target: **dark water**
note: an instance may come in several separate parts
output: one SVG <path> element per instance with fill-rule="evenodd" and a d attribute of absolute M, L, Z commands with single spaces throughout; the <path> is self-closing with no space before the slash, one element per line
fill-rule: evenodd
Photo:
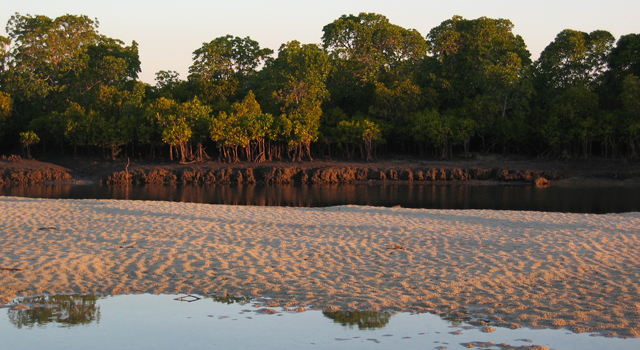
<path fill-rule="evenodd" d="M 640 211 L 640 185 L 579 186 L 538 188 L 528 185 L 429 184 L 415 184 L 350 184 L 328 185 L 208 185 L 169 186 L 161 185 L 131 186 L 69 185 L 41 185 L 1 188 L 0 195 L 40 198 L 102 199 L 154 200 L 218 204 L 272 206 L 319 207 L 342 205 L 397 206 L 416 208 L 449 209 L 483 209 L 591 213 L 614 213 Z"/>

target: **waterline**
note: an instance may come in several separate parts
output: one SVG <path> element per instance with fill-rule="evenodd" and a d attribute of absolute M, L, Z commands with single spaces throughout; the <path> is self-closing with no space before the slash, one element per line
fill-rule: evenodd
<path fill-rule="evenodd" d="M 474 326 L 464 321 L 428 314 L 355 312 L 327 313 L 320 311 L 291 312 L 281 308 L 269 308 L 267 299 L 252 300 L 245 298 L 225 298 L 197 295 L 193 298 L 177 295 L 136 294 L 111 296 L 71 295 L 20 298 L 0 311 L 0 335 L 6 348 L 15 349 L 45 348 L 50 349 L 201 349 L 205 348 L 242 349 L 258 348 L 285 349 L 466 349 L 470 343 L 476 348 L 500 349 L 536 345 L 554 349 L 621 349 L 640 348 L 640 339 L 607 338 L 590 334 L 575 334 L 563 329 L 555 330 L 509 329 L 496 327 L 492 333 L 483 333 L 483 328 Z M 275 310 L 274 315 L 263 310 Z"/>

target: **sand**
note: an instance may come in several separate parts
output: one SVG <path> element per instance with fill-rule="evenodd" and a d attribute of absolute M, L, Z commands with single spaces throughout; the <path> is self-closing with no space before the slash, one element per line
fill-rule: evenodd
<path fill-rule="evenodd" d="M 638 239 L 640 213 L 599 215 L 487 210 L 435 210 L 349 206 L 316 208 L 255 207 L 143 201 L 90 200 L 55 200 L 0 197 L 0 301 L 7 303 L 13 297 L 46 293 L 217 293 L 270 298 L 269 307 L 359 310 L 394 310 L 472 315 L 478 323 L 486 326 L 566 328 L 576 332 L 598 332 L 611 336 L 640 336 L 640 243 Z"/>

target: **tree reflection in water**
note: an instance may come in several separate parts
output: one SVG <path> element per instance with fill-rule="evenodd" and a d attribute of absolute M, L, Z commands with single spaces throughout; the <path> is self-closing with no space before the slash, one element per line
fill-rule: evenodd
<path fill-rule="evenodd" d="M 449 313 L 442 313 L 438 315 L 443 319 L 443 320 L 448 321 L 454 326 L 461 326 L 465 323 L 470 322 L 473 318 L 469 317 L 467 312 L 463 310 L 458 310 L 460 311 L 456 311 Z"/>
<path fill-rule="evenodd" d="M 168 185 L 102 186 L 97 184 L 85 185 L 41 185 L 0 187 L 0 195 L 39 198 L 62 198 L 79 199 L 84 198 L 177 201 L 184 202 L 236 205 L 319 207 L 346 205 L 392 206 L 399 205 L 410 208 L 523 210 L 531 211 L 590 213 L 614 213 L 640 211 L 640 186 L 631 184 L 626 185 L 578 186 L 573 187 L 555 186 L 543 188 L 520 184 L 504 185 L 490 185 L 498 182 L 487 182 L 483 185 L 454 182 L 433 184 L 429 182 L 416 182 L 309 185 L 292 184 L 264 185 L 231 184 L 221 185 Z"/>
<path fill-rule="evenodd" d="M 352 329 L 354 325 L 357 325 L 359 330 L 383 328 L 389 323 L 392 313 L 387 311 L 382 312 L 366 311 L 337 311 L 329 312 L 323 311 L 323 315 L 331 319 L 336 323 L 340 323 L 341 325 Z"/>
<path fill-rule="evenodd" d="M 223 304 L 227 304 L 229 305 L 238 303 L 238 304 L 251 302 L 253 300 L 249 297 L 241 297 L 227 296 L 209 295 L 205 295 L 204 298 L 213 300 L 215 302 Z"/>
<path fill-rule="evenodd" d="M 18 308 L 9 310 L 8 315 L 9 321 L 19 329 L 23 327 L 32 327 L 36 325 L 44 325 L 50 323 L 58 323 L 64 326 L 69 327 L 89 324 L 93 322 L 99 323 L 100 319 L 100 308 L 96 301 L 106 297 L 98 295 L 47 295 L 28 297 L 22 298 L 19 303 L 30 307 L 27 309 L 22 309 Z"/>

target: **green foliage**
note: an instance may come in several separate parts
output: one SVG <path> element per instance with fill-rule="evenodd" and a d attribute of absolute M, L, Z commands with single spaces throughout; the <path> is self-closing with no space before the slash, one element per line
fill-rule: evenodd
<path fill-rule="evenodd" d="M 40 139 L 36 133 L 32 131 L 26 131 L 28 132 L 23 132 L 19 134 L 21 143 L 26 150 L 26 154 L 28 159 L 32 159 L 30 152 L 30 145 L 40 142 Z"/>
<path fill-rule="evenodd" d="M 120 152 L 120 147 L 134 140 L 139 136 L 138 132 L 141 122 L 141 116 L 143 112 L 144 84 L 140 83 L 136 83 L 131 90 L 125 89 L 120 89 L 110 86 L 103 86 L 98 89 L 98 95 L 95 101 L 92 105 L 95 111 L 99 113 L 102 126 L 98 138 L 98 144 L 110 150 L 111 159 L 115 159 L 116 155 Z"/>
<path fill-rule="evenodd" d="M 88 72 L 84 75 L 89 77 L 91 82 L 98 82 L 102 84 L 106 84 L 113 85 L 136 79 L 141 70 L 137 43 L 133 41 L 130 46 L 124 46 L 123 42 L 119 40 L 110 38 L 104 36 L 100 36 L 95 45 L 87 46 L 87 52 L 89 59 L 87 66 Z"/>
<path fill-rule="evenodd" d="M 192 131 L 186 123 L 177 122 L 177 123 L 168 125 L 163 129 L 162 134 L 162 140 L 167 144 L 173 146 L 180 146 L 187 143 L 192 136 Z M 182 160 L 185 161 L 184 154 Z"/>
<path fill-rule="evenodd" d="M 189 127 L 192 131 L 192 135 L 191 139 L 199 143 L 204 142 L 210 138 L 210 132 L 212 124 L 212 110 L 208 105 L 202 104 L 200 100 L 195 96 L 192 100 L 182 103 L 178 107 L 178 114 L 183 115 L 185 118 Z"/>
<path fill-rule="evenodd" d="M 420 33 L 413 29 L 408 30 L 396 25 L 391 24 L 385 16 L 373 13 L 361 13 L 357 16 L 353 15 L 344 15 L 324 27 L 322 40 L 324 48 L 329 51 L 332 59 L 336 61 L 337 69 L 351 75 L 356 74 L 345 78 L 361 84 L 373 81 L 378 81 L 382 74 L 393 74 L 402 75 L 413 69 L 426 56 L 427 44 Z"/>
<path fill-rule="evenodd" d="M 146 132 L 149 139 L 160 138 L 162 142 L 170 146 L 170 157 L 173 161 L 173 151 L 174 147 L 179 151 L 180 161 L 185 162 L 190 154 L 186 144 L 195 138 L 197 142 L 201 142 L 208 138 L 213 121 L 211 117 L 211 108 L 201 104 L 197 97 L 190 101 L 183 103 L 178 103 L 174 100 L 161 97 L 147 106 L 145 114 L 152 127 Z"/>
<path fill-rule="evenodd" d="M 427 53 L 427 43 L 420 33 L 413 29 L 406 29 L 390 23 L 386 17 L 375 13 L 361 13 L 357 15 L 344 15 L 323 28 L 323 46 L 329 53 L 333 67 L 329 83 L 333 104 L 341 108 L 349 114 L 368 113 L 376 92 L 382 92 L 381 100 L 388 100 L 390 94 L 385 94 L 384 85 L 389 89 L 395 89 L 405 81 L 413 79 L 415 71 Z M 372 107 L 384 118 L 390 117 L 384 106 Z M 401 104 L 401 102 L 390 102 L 394 104 Z"/>
<path fill-rule="evenodd" d="M 155 88 L 158 90 L 173 90 L 176 86 L 180 84 L 181 81 L 179 77 L 179 73 L 175 71 L 166 71 L 162 70 L 154 74 L 156 75 L 156 84 Z"/>
<path fill-rule="evenodd" d="M 300 159 L 306 154 L 311 160 L 310 143 L 317 140 L 322 112 L 321 105 L 330 96 L 326 87 L 326 82 L 330 69 L 329 56 L 316 45 L 312 44 L 301 45 L 298 41 L 292 41 L 280 47 L 277 58 L 267 64 L 264 75 L 268 78 L 269 82 L 265 89 L 272 99 L 274 107 L 274 113 L 280 114 L 277 119 L 280 126 L 280 131 L 287 134 L 280 134 L 294 152 L 294 159 Z"/>
<path fill-rule="evenodd" d="M 154 87 L 137 81 L 140 65 L 137 42 L 129 44 L 98 34 L 98 21 L 84 16 L 66 15 L 55 18 L 15 14 L 7 24 L 8 37 L 0 37 L 0 132 L 5 150 L 18 145 L 20 132 L 34 131 L 42 140 L 42 150 L 52 145 L 62 152 L 70 146 L 83 152 L 101 148 L 105 157 L 113 159 L 122 152 L 145 150 L 152 156 L 158 148 L 183 161 L 206 158 L 205 147 L 215 142 L 224 161 L 283 159 L 283 154 L 293 160 L 312 159 L 312 143 L 321 141 L 321 152 L 341 150 L 345 156 L 374 160 L 378 148 L 392 152 L 414 150 L 446 158 L 459 149 L 468 157 L 471 148 L 488 153 L 498 149 L 536 155 L 580 153 L 585 158 L 598 151 L 612 157 L 640 155 L 640 34 L 627 34 L 616 41 L 608 31 L 598 30 L 588 33 L 568 29 L 561 31 L 533 64 L 523 38 L 513 33 L 514 25 L 508 20 L 483 17 L 468 20 L 456 15 L 432 29 L 425 38 L 416 31 L 393 24 L 384 16 L 373 13 L 344 15 L 323 27 L 322 45 L 302 44 L 296 40 L 281 45 L 275 58 L 254 40 L 227 35 L 212 40 L 194 51 L 188 79 L 182 81 L 176 71 L 158 71 Z"/>
<path fill-rule="evenodd" d="M 87 111 L 82 107 L 75 103 L 71 103 L 70 107 L 65 112 L 61 114 L 59 119 L 65 127 L 64 134 L 65 139 L 71 144 L 75 146 L 94 146 L 98 144 L 98 136 L 105 125 L 105 122 L 98 113 L 92 110 Z"/>
<path fill-rule="evenodd" d="M 260 48 L 259 43 L 249 38 L 241 38 L 229 35 L 217 38 L 208 43 L 204 43 L 201 47 L 193 52 L 194 57 L 192 65 L 189 70 L 190 74 L 189 79 L 194 82 L 197 86 L 201 99 L 211 104 L 232 101 L 238 96 L 244 94 L 248 85 L 248 79 L 254 75 L 258 66 L 266 60 L 274 51 L 267 48 Z"/>
<path fill-rule="evenodd" d="M 630 75 L 624 78 L 622 91 L 620 98 L 624 107 L 623 113 L 621 113 L 624 117 L 624 135 L 628 137 L 629 145 L 631 149 L 631 154 L 633 158 L 638 157 L 640 142 L 640 78 L 634 75 Z"/>
<path fill-rule="evenodd" d="M 31 131 L 26 131 L 28 132 L 24 132 L 20 133 L 20 140 L 21 142 L 24 146 L 28 146 L 32 144 L 39 143 L 40 139 L 35 132 Z"/>
<path fill-rule="evenodd" d="M 389 122 L 398 120 L 402 120 L 403 117 L 414 113 L 422 106 L 422 91 L 418 85 L 408 79 L 406 80 L 393 82 L 389 86 L 380 82 L 375 82 L 375 90 L 368 113 L 375 118 L 384 120 Z"/>
<path fill-rule="evenodd" d="M 614 120 L 615 115 L 601 110 L 600 103 L 608 104 L 619 95 L 618 82 L 607 69 L 615 39 L 609 32 L 600 30 L 589 33 L 566 29 L 560 32 L 552 43 L 547 46 L 535 64 L 535 83 L 537 98 L 536 104 L 544 117 L 540 118 L 542 126 L 539 130 L 549 145 L 569 156 L 573 153 L 581 153 L 582 157 L 589 157 L 592 153 L 593 140 L 602 140 L 606 153 L 610 147 L 616 146 L 614 133 L 617 128 L 605 124 L 603 120 Z"/>
<path fill-rule="evenodd" d="M 58 141 L 63 140 L 74 146 L 74 150 L 79 146 L 100 146 L 110 151 L 110 158 L 114 159 L 120 151 L 120 147 L 141 136 L 139 133 L 141 124 L 142 106 L 142 100 L 144 96 L 144 83 L 135 83 L 131 90 L 124 89 L 120 90 L 112 86 L 104 85 L 97 88 L 90 110 L 72 101 L 64 112 L 54 112 L 35 119 L 30 123 L 30 127 L 37 131 L 48 141 Z"/>
<path fill-rule="evenodd" d="M 181 102 L 185 102 L 191 99 L 195 96 L 193 82 L 179 79 L 179 73 L 174 71 L 166 71 L 162 70 L 156 73 L 156 85 L 152 88 L 155 95 L 151 98 L 156 98 L 163 97 Z"/>
<path fill-rule="evenodd" d="M 113 87 L 122 90 L 127 86 L 136 81 L 138 73 L 141 71 L 138 55 L 138 46 L 135 41 L 129 46 L 124 46 L 124 43 L 118 40 L 100 36 L 95 44 L 87 47 L 87 60 L 86 67 L 81 71 L 75 72 L 66 79 L 69 91 L 69 95 L 68 99 L 80 103 L 89 109 L 99 93 L 99 90 L 104 87 Z"/>
<path fill-rule="evenodd" d="M 579 142 L 582 147 L 582 153 L 585 157 L 590 155 L 590 143 L 597 134 L 596 125 L 596 121 L 599 116 L 598 101 L 598 96 L 585 86 L 575 86 L 567 90 L 564 93 L 557 96 L 552 103 L 550 117 L 545 127 L 545 134 L 550 144 L 554 146 L 566 146 L 573 142 Z"/>
<path fill-rule="evenodd" d="M 600 30 L 589 33 L 566 29 L 559 33 L 553 42 L 545 48 L 536 64 L 538 79 L 542 81 L 541 85 L 547 86 L 548 90 L 559 89 L 566 89 L 580 85 L 593 87 L 599 83 L 607 64 L 607 58 L 613 46 L 615 39 L 609 32 Z"/>
<path fill-rule="evenodd" d="M 18 132 L 30 124 L 43 137 L 43 141 L 54 141 L 61 144 L 65 141 L 75 146 L 91 146 L 99 144 L 113 144 L 113 142 L 103 142 L 105 138 L 122 138 L 123 129 L 112 131 L 108 137 L 105 130 L 117 126 L 123 113 L 120 109 L 117 114 L 112 114 L 113 108 L 109 108 L 108 113 L 102 110 L 106 103 L 104 95 L 117 95 L 116 90 L 124 94 L 131 86 L 135 86 L 140 67 L 137 44 L 133 42 L 130 46 L 125 46 L 122 41 L 97 34 L 98 22 L 85 16 L 64 15 L 53 19 L 48 17 L 14 14 L 7 24 L 7 31 L 12 45 L 4 52 L 3 66 L 6 70 L 2 82 L 2 88 L 14 95 L 14 110 L 11 123 Z M 133 138 L 116 142 L 122 145 Z"/>
<path fill-rule="evenodd" d="M 273 119 L 271 115 L 262 113 L 260 106 L 255 99 L 255 95 L 250 91 L 248 95 L 240 102 L 235 103 L 231 106 L 232 112 L 228 113 L 222 111 L 213 121 L 211 132 L 211 139 L 217 143 L 222 152 L 222 157 L 227 161 L 237 162 L 239 159 L 238 148 L 243 148 L 248 161 L 263 161 L 265 158 L 264 139 L 268 136 L 274 137 L 271 128 L 273 123 Z M 258 145 L 257 155 L 253 156 L 251 148 L 252 142 Z"/>
<path fill-rule="evenodd" d="M 341 121 L 349 119 L 349 117 L 338 107 L 330 108 L 323 112 L 320 122 L 319 135 L 319 139 L 327 144 L 331 144 L 339 139 L 339 137 L 336 132 L 337 126 Z"/>
<path fill-rule="evenodd" d="M 0 86 L 2 86 L 1 82 L 2 74 L 5 72 L 6 68 L 6 61 L 8 57 L 9 49 L 11 42 L 12 41 L 8 38 L 0 35 Z"/>
<path fill-rule="evenodd" d="M 629 34 L 621 36 L 607 57 L 607 64 L 608 68 L 603 77 L 603 82 L 596 90 L 601 97 L 602 104 L 602 108 L 612 110 L 619 110 L 624 108 L 619 97 L 623 89 L 623 82 L 629 75 L 640 76 L 640 34 Z"/>
<path fill-rule="evenodd" d="M 624 79 L 623 84 L 623 89 L 622 93 L 620 97 L 625 111 L 632 113 L 639 114 L 640 112 L 640 77 L 633 75 L 629 75 Z"/>
<path fill-rule="evenodd" d="M 356 146 L 360 148 L 361 157 L 367 161 L 374 160 L 373 151 L 376 143 L 381 143 L 385 141 L 381 134 L 383 128 L 380 124 L 365 118 L 358 118 L 360 119 L 343 120 L 338 123 L 336 130 L 338 137 L 338 144 L 344 148 L 348 158 L 353 157 L 353 150 Z M 350 151 L 350 146 L 352 147 Z"/>
<path fill-rule="evenodd" d="M 461 107 L 466 110 L 462 114 L 472 117 L 475 123 L 474 128 L 482 139 L 484 150 L 486 136 L 505 147 L 509 139 L 514 139 L 516 135 L 498 132 L 497 125 L 503 126 L 513 124 L 522 119 L 528 108 L 528 103 L 532 90 L 529 73 L 530 55 L 522 38 L 513 34 L 513 24 L 507 20 L 482 17 L 474 20 L 467 20 L 459 16 L 455 16 L 431 30 L 427 37 L 433 57 L 425 61 L 425 66 L 430 74 L 429 85 L 440 93 L 443 113 L 448 114 L 447 109 L 458 115 Z M 502 128 L 503 132 L 511 128 Z"/>
<path fill-rule="evenodd" d="M 124 81 L 136 79 L 140 68 L 136 42 L 126 48 L 121 41 L 103 36 L 97 33 L 98 22 L 85 16 L 64 15 L 54 19 L 43 16 L 35 16 L 15 14 L 7 23 L 7 31 L 12 43 L 12 49 L 9 53 L 9 72 L 7 81 L 12 91 L 19 92 L 20 99 L 45 98 L 49 101 L 60 104 L 69 99 L 78 101 L 78 97 L 99 84 L 116 84 Z"/>
<path fill-rule="evenodd" d="M 614 48 L 612 48 L 607 60 L 610 69 L 624 76 L 631 74 L 636 76 L 640 76 L 640 34 L 628 34 L 620 37 Z"/>
<path fill-rule="evenodd" d="M 520 82 L 524 77 L 525 70 L 530 61 L 530 54 L 522 38 L 513 34 L 513 24 L 508 20 L 483 17 L 473 20 L 467 20 L 459 16 L 455 16 L 431 30 L 427 37 L 430 47 L 430 52 L 434 59 L 431 68 L 439 80 L 448 84 L 441 84 L 447 97 L 455 102 L 489 92 L 517 88 Z"/>
<path fill-rule="evenodd" d="M 438 149 L 442 158 L 447 158 L 452 156 L 452 147 L 458 145 L 464 145 L 467 152 L 467 145 L 470 139 L 476 131 L 477 125 L 475 121 L 469 118 L 459 117 L 452 113 L 442 114 L 433 108 L 407 117 L 407 121 L 408 127 L 416 142 Z"/>
<path fill-rule="evenodd" d="M 104 125 L 104 123 L 97 113 L 91 110 L 88 111 L 78 104 L 72 102 L 68 108 L 62 113 L 56 112 L 35 119 L 30 123 L 29 127 L 33 129 L 47 141 L 58 142 L 65 141 L 74 146 L 93 146 L 98 144 L 98 137 Z"/>
<path fill-rule="evenodd" d="M 17 13 L 8 22 L 6 30 L 13 43 L 13 49 L 10 53 L 10 74 L 9 79 L 14 91 L 20 91 L 21 98 L 42 97 L 54 92 L 62 92 L 66 76 L 85 69 L 88 60 L 87 53 L 87 46 L 93 44 L 98 40 L 97 30 L 98 22 L 85 16 L 66 15 L 53 19 L 43 16 L 23 16 Z"/>
<path fill-rule="evenodd" d="M 13 105 L 13 100 L 10 95 L 4 92 L 0 91 L 0 139 L 3 135 L 4 129 L 4 125 L 11 114 L 12 109 Z"/>

